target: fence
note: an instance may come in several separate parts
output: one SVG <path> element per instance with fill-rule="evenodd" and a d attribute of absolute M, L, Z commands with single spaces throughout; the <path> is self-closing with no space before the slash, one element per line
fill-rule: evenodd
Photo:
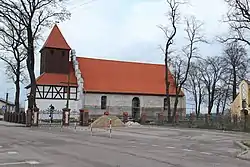
<path fill-rule="evenodd" d="M 178 113 L 174 119 L 174 123 L 169 124 L 167 118 L 167 112 L 165 111 L 162 112 L 159 108 L 153 112 L 150 107 L 141 111 L 140 119 L 138 120 L 140 124 L 146 125 L 169 126 L 174 126 L 190 128 L 199 128 L 212 129 L 234 131 L 243 131 L 250 132 L 250 114 L 246 118 L 243 116 L 236 116 L 238 115 L 233 116 L 229 114 L 225 115 L 202 115 L 198 116 L 191 114 L 184 115 L 184 111 L 180 116 Z M 59 110 L 53 111 L 52 122 L 51 121 L 51 112 L 47 110 L 39 111 L 39 125 L 53 125 L 60 126 L 62 122 L 63 112 Z M 25 112 L 16 113 L 6 112 L 4 115 L 4 120 L 10 122 L 17 123 L 26 124 L 26 116 Z M 79 125 L 80 121 L 79 116 L 80 118 L 80 113 L 76 111 L 70 111 L 70 125 L 75 124 L 75 123 Z M 121 112 L 116 112 L 117 116 L 124 121 L 129 121 L 129 114 L 124 114 L 125 112 L 119 113 Z M 83 125 L 89 125 L 93 120 L 93 116 Z M 106 113 L 112 110 L 103 110 Z M 112 111 L 110 115 L 115 115 Z M 104 116 L 104 113 L 100 114 Z M 95 111 L 90 111 L 93 112 Z"/>
<path fill-rule="evenodd" d="M 162 121 L 151 122 L 147 122 L 144 124 L 148 124 L 162 126 L 170 126 L 168 125 L 190 128 L 194 128 L 213 129 L 219 130 L 238 131 L 243 131 L 250 132 L 250 116 L 245 117 L 226 115 L 206 115 L 208 114 L 197 116 L 193 114 L 189 114 L 183 119 L 175 119 L 174 123 L 169 124 L 167 123 L 167 119 Z"/>
<path fill-rule="evenodd" d="M 5 112 L 4 115 L 4 121 L 16 123 L 22 124 L 26 124 L 26 116 L 25 112 L 18 112 L 20 113 L 12 112 Z"/>
<path fill-rule="evenodd" d="M 40 125 L 60 125 L 62 124 L 63 112 L 62 110 L 51 110 L 47 109 L 49 110 L 41 110 L 40 109 L 38 118 L 39 124 Z M 69 123 L 77 123 L 79 122 L 79 118 L 80 114 L 79 111 L 78 111 L 72 110 L 74 111 L 70 111 L 69 119 Z"/>

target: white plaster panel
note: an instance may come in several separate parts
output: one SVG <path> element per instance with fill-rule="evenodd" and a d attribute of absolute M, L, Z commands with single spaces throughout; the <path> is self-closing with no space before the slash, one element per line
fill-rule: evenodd
<path fill-rule="evenodd" d="M 92 94 L 88 93 L 86 94 L 85 105 L 91 105 L 100 106 L 101 102 L 101 96 L 107 96 L 107 106 L 132 106 L 132 100 L 134 97 L 138 97 L 140 100 L 140 106 L 143 107 L 163 107 L 164 101 L 165 96 L 156 96 L 138 95 L 133 95 L 115 94 Z M 185 108 L 185 97 L 181 97 L 183 98 L 179 98 L 178 108 Z M 171 104 L 173 107 L 174 103 L 174 97 L 171 97 Z"/>
<path fill-rule="evenodd" d="M 43 90 L 43 86 L 37 86 L 37 87 L 41 92 Z"/>
<path fill-rule="evenodd" d="M 49 90 L 50 86 L 45 86 L 44 89 L 45 93 L 46 92 Z"/>

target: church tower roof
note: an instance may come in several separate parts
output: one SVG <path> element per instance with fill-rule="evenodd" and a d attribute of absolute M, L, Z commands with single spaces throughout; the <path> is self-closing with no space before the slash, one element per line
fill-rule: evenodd
<path fill-rule="evenodd" d="M 42 49 L 47 48 L 51 48 L 62 49 L 71 50 L 70 46 L 69 46 L 61 32 L 58 26 L 55 24 L 48 37 L 42 48 Z"/>

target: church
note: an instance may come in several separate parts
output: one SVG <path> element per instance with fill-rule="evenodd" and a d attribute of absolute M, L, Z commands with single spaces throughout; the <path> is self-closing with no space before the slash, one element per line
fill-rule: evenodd
<path fill-rule="evenodd" d="M 131 118 L 139 118 L 143 113 L 150 117 L 154 117 L 161 113 L 165 113 L 166 106 L 165 71 L 164 65 L 132 62 L 100 59 L 77 56 L 76 51 L 72 49 L 65 39 L 57 24 L 52 29 L 48 37 L 40 51 L 41 56 L 40 63 L 40 76 L 37 77 L 36 99 L 36 103 L 40 111 L 48 109 L 51 104 L 58 110 L 65 108 L 67 102 L 71 111 L 78 112 L 82 110 L 89 112 L 89 116 L 99 116 L 107 112 L 111 115 L 122 115 L 125 111 Z M 179 99 L 178 108 L 178 115 L 186 115 L 186 101 L 184 93 L 182 92 Z M 176 91 L 173 75 L 169 71 L 170 91 L 171 105 L 173 106 L 174 102 L 174 98 Z M 26 87 L 28 93 L 30 88 Z"/>

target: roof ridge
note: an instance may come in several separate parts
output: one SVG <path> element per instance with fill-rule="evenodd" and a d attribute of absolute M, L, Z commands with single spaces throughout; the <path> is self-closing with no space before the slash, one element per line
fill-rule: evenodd
<path fill-rule="evenodd" d="M 145 62 L 137 62 L 133 61 L 119 60 L 109 59 L 99 58 L 85 57 L 78 57 L 76 58 L 85 59 L 89 59 L 96 60 L 105 61 L 114 62 L 129 63 L 140 64 L 153 65 L 166 66 L 164 64 L 160 64 Z"/>

